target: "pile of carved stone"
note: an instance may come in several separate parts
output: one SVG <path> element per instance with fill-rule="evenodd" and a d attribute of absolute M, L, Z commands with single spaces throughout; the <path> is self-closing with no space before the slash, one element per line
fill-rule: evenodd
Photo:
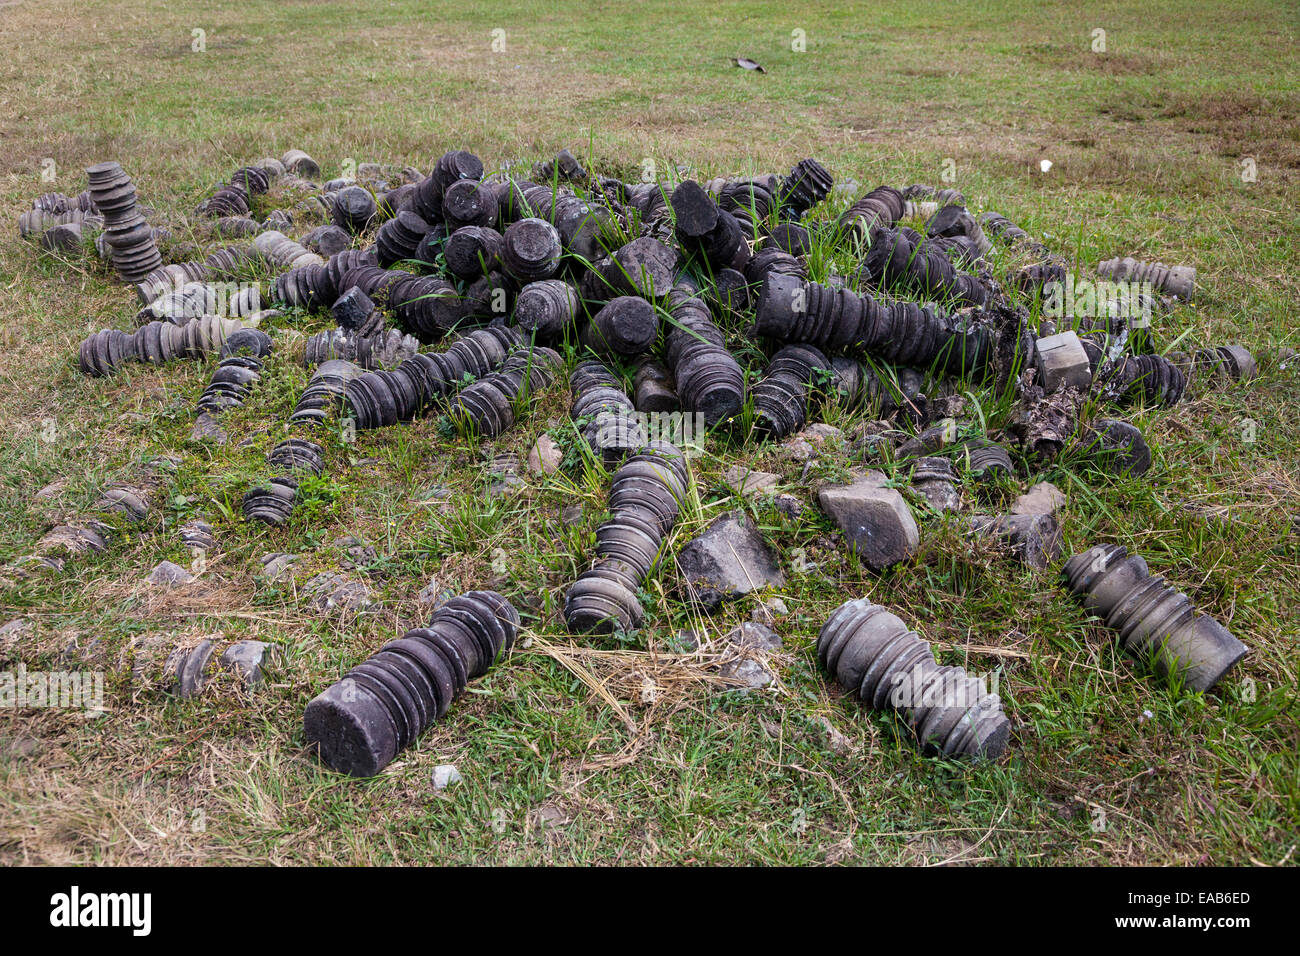
<path fill-rule="evenodd" d="M 81 343 L 80 367 L 88 375 L 110 375 L 131 363 L 220 355 L 196 410 L 207 422 L 194 436 L 215 435 L 213 416 L 254 399 L 265 363 L 280 360 L 268 332 L 328 321 L 307 340 L 304 359 L 312 374 L 288 423 L 291 434 L 267 456 L 273 475 L 244 498 L 245 517 L 279 526 L 292 518 L 300 481 L 329 467 L 321 426 L 349 419 L 358 429 L 381 428 L 437 413 L 479 436 L 496 437 L 528 414 L 532 397 L 562 379 L 569 354 L 575 429 L 613 474 L 609 521 L 597 531 L 595 560 L 567 590 L 564 613 L 571 631 L 634 629 L 646 619 L 639 586 L 659 563 L 693 479 L 686 454 L 644 431 L 645 414 L 681 411 L 743 440 L 803 440 L 825 407 L 861 409 L 874 424 L 863 454 L 880 468 L 819 489 L 817 499 L 866 568 L 882 572 L 916 552 L 916 515 L 962 511 L 961 483 L 984 489 L 1008 484 L 1066 454 L 1115 475 L 1140 475 L 1153 461 L 1141 431 L 1110 408 L 1173 405 L 1213 378 L 1251 378 L 1255 360 L 1239 345 L 1160 355 L 1142 318 L 1192 296 L 1195 270 L 1121 258 L 1100 264 L 1100 276 L 1125 290 L 1082 319 L 1033 317 L 1067 277 L 1064 261 L 997 212 L 975 216 L 957 191 L 883 186 L 832 210 L 833 175 L 806 158 L 782 176 L 634 184 L 587 170 L 567 151 L 528 178 L 493 172 L 464 149 L 443 154 L 428 172 L 366 164 L 350 177 L 316 185 L 321 166 L 299 149 L 237 169 L 196 210 L 215 246 L 205 257 L 148 223 L 137 207 L 135 187 L 116 163 L 91 167 L 89 190 L 74 197 L 46 194 L 19 221 L 29 239 L 62 230 L 44 249 L 71 256 L 102 227 L 108 241 L 97 246 L 142 301 L 136 331 L 102 330 Z M 966 673 L 937 665 L 924 641 L 875 605 L 851 601 L 828 622 L 819 644 L 822 662 L 841 684 L 872 707 L 894 701 L 932 752 L 993 757 L 1005 747 L 1010 729 L 995 696 L 977 693 Z M 405 638 L 348 677 L 355 696 L 316 704 L 310 735 L 352 773 L 381 767 L 511 641 L 469 641 L 476 624 L 443 614 L 428 634 Z M 1136 654 L 1179 645 L 1165 671 L 1191 670 L 1197 688 L 1210 687 L 1241 654 L 1175 594 L 1141 582 L 1133 561 L 1112 548 L 1072 558 L 1069 584 Z M 956 515 L 971 537 L 994 542 L 1029 566 L 1047 567 L 1061 556 L 1055 501 L 1030 493 L 1008 511 Z M 1005 426 L 990 431 L 965 412 L 964 394 L 985 386 L 1013 400 Z M 93 526 L 70 549 L 103 550 Z M 993 277 L 1003 259 L 1014 295 Z M 921 696 L 904 700 L 893 693 L 905 683 Z M 910 476 L 912 504 L 894 486 Z M 856 263 L 838 275 L 827 263 Z"/>

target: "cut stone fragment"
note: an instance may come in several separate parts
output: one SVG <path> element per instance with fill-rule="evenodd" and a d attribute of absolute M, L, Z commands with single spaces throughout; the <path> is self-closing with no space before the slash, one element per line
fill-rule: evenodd
<path fill-rule="evenodd" d="M 261 557 L 262 573 L 270 580 L 277 583 L 286 580 L 289 576 L 289 569 L 298 559 L 297 555 L 285 553 L 269 553 Z"/>
<path fill-rule="evenodd" d="M 818 493 L 818 501 L 821 507 L 838 525 L 850 550 L 856 553 L 861 561 L 874 571 L 880 571 L 906 560 L 914 553 L 919 543 L 919 528 L 906 502 L 897 490 L 884 486 L 886 478 L 882 472 L 872 471 L 851 484 L 825 486 Z"/>
<path fill-rule="evenodd" d="M 1091 367 L 1088 356 L 1077 334 L 1071 330 L 1038 339 L 1036 345 L 1039 371 L 1044 389 L 1050 393 L 1062 387 L 1072 387 L 1087 390 L 1091 384 Z"/>
<path fill-rule="evenodd" d="M 359 330 L 366 326 L 370 317 L 375 310 L 375 303 L 359 288 L 354 286 L 347 290 L 335 300 L 331 308 L 331 313 L 339 327 L 345 330 Z"/>
<path fill-rule="evenodd" d="M 740 660 L 727 662 L 719 668 L 718 674 L 728 682 L 725 691 L 744 695 L 774 683 L 775 676 L 764 662 L 751 658 L 745 658 Z"/>
<path fill-rule="evenodd" d="M 337 610 L 356 613 L 370 609 L 373 604 L 372 596 L 366 585 L 334 572 L 324 572 L 313 577 L 304 584 L 303 589 L 308 598 L 308 607 L 322 615 Z"/>

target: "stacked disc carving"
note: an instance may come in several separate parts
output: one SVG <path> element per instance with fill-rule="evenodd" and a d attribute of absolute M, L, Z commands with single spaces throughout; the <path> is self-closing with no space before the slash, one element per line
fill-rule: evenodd
<path fill-rule="evenodd" d="M 591 568 L 583 572 L 565 594 L 565 620 L 571 633 L 628 631 L 640 626 L 645 617 L 637 593 L 641 582 L 653 568 L 664 539 L 675 524 L 690 481 L 690 469 L 683 452 L 668 443 L 655 442 L 627 460 L 614 474 L 609 501 L 610 519 L 597 530 L 596 558 Z"/>
<path fill-rule="evenodd" d="M 319 477 L 324 471 L 324 449 L 319 445 L 302 438 L 289 438 L 279 443 L 267 456 L 267 464 L 293 473 L 280 472 L 270 478 L 266 485 L 253 487 L 245 495 L 242 502 L 242 512 L 247 520 L 255 520 L 277 527 L 288 521 L 296 504 L 299 476 L 304 473 Z"/>
<path fill-rule="evenodd" d="M 345 393 L 347 383 L 365 371 L 352 362 L 334 359 L 322 363 L 316 368 L 303 391 L 289 420 L 290 427 L 315 427 L 323 423 L 332 411 L 336 409 Z"/>
<path fill-rule="evenodd" d="M 1098 272 L 1102 277 L 1114 280 L 1148 284 L 1158 292 L 1163 292 L 1189 302 L 1193 296 L 1196 274 L 1195 268 L 1186 266 L 1169 266 L 1161 262 L 1140 262 L 1128 256 L 1104 261 L 1098 266 Z"/>
<path fill-rule="evenodd" d="M 581 434 L 593 451 L 609 465 L 646 445 L 648 437 L 632 401 L 623 390 L 621 381 L 604 365 L 596 360 L 579 363 L 571 374 L 570 383 L 573 396 L 571 415 Z"/>
<path fill-rule="evenodd" d="M 1159 355 L 1124 356 L 1104 369 L 1099 377 L 1106 393 L 1119 401 L 1126 402 L 1140 401 L 1152 405 L 1172 406 L 1182 400 L 1187 383 L 1184 374 L 1169 359 Z"/>
<path fill-rule="evenodd" d="M 277 230 L 267 230 L 254 237 L 252 245 L 257 254 L 267 261 L 282 269 L 294 269 L 313 264 L 320 265 L 326 262 L 323 258 Z"/>
<path fill-rule="evenodd" d="M 782 341 L 808 344 L 831 351 L 840 351 L 858 341 L 874 343 L 881 336 L 876 327 L 883 325 L 882 308 L 869 295 L 860 295 L 844 287 L 833 288 L 789 274 L 773 271 L 764 278 L 758 300 L 752 334 Z"/>
<path fill-rule="evenodd" d="M 926 238 L 908 228 L 896 229 L 877 229 L 872 236 L 872 243 L 859 274 L 860 280 L 876 287 L 895 284 L 928 296 L 954 299 L 960 303 L 982 306 L 990 300 L 990 290 L 977 276 L 958 271 L 949 257 L 950 242 Z"/>
<path fill-rule="evenodd" d="M 353 776 L 366 777 L 377 774 L 435 720 L 443 717 L 470 680 L 484 675 L 501 654 L 513 646 L 519 625 L 518 612 L 503 596 L 493 591 L 470 591 L 452 598 L 433 612 L 427 627 L 410 630 L 352 669 L 308 704 L 304 714 L 304 736 L 328 767 Z"/>
<path fill-rule="evenodd" d="M 225 319 L 215 315 L 205 315 L 180 325 L 167 321 L 153 320 L 130 334 L 115 330 L 102 330 L 87 337 L 79 346 L 79 367 L 83 374 L 95 376 L 113 375 L 124 363 L 137 361 L 160 365 L 177 358 L 197 359 L 219 351 L 229 336 L 244 328 L 239 319 Z"/>
<path fill-rule="evenodd" d="M 1149 470 L 1153 460 L 1152 452 L 1141 430 L 1129 422 L 1117 419 L 1101 419 L 1081 429 L 1083 451 L 1102 471 L 1121 476 L 1141 476 Z"/>
<path fill-rule="evenodd" d="M 738 271 L 743 270 L 751 255 L 744 228 L 732 213 L 722 209 L 696 181 L 686 180 L 674 190 L 671 199 L 675 220 L 675 235 L 682 248 L 689 253 L 702 256 L 713 269 L 731 268 Z"/>
<path fill-rule="evenodd" d="M 425 343 L 435 341 L 456 328 L 465 318 L 466 308 L 465 299 L 451 282 L 438 277 L 405 275 L 387 288 L 387 301 L 401 327 Z"/>
<path fill-rule="evenodd" d="M 860 238 L 869 239 L 874 243 L 874 235 L 878 230 L 890 228 L 903 216 L 905 209 L 905 200 L 902 193 L 892 187 L 882 186 L 876 188 L 854 203 L 840 216 L 839 223 L 841 227 L 852 229 Z"/>
<path fill-rule="evenodd" d="M 1246 647 L 1215 619 L 1197 611 L 1187 596 L 1167 585 L 1162 577 L 1151 575 L 1143 558 L 1118 545 L 1099 545 L 1070 558 L 1063 569 L 1069 588 L 1088 611 L 1103 619 L 1108 627 L 1117 631 L 1122 649 L 1143 661 L 1152 660 L 1161 676 L 1177 675 L 1190 689 L 1206 692 L 1220 681 L 1246 654 Z"/>
<path fill-rule="evenodd" d="M 114 267 L 122 281 L 132 284 L 142 281 L 151 272 L 162 265 L 162 260 L 151 228 L 137 209 L 137 197 L 134 185 L 117 162 L 105 162 L 87 168 L 91 198 L 105 221 L 105 240 L 110 248 Z"/>
<path fill-rule="evenodd" d="M 672 372 L 683 410 L 700 413 L 706 426 L 711 427 L 740 413 L 745 397 L 745 376 L 742 368 L 726 347 L 723 333 L 713 322 L 707 305 L 703 300 L 683 292 L 674 292 L 669 298 L 673 322 L 668 328 L 665 339 L 665 360 Z"/>
<path fill-rule="evenodd" d="M 802 218 L 806 212 L 826 198 L 829 194 L 834 184 L 833 176 L 815 159 L 807 158 L 798 162 L 793 168 L 788 176 L 781 181 L 778 192 L 782 210 L 795 218 Z"/>
<path fill-rule="evenodd" d="M 240 406 L 260 380 L 263 367 L 262 355 L 252 354 L 231 354 L 222 359 L 213 373 L 209 382 L 196 403 L 196 410 L 200 413 L 219 414 L 230 408 Z"/>
<path fill-rule="evenodd" d="M 430 175 L 417 184 L 412 194 L 412 209 L 428 223 L 438 223 L 444 221 L 443 200 L 446 189 L 459 180 L 481 180 L 484 169 L 482 161 L 472 153 L 460 149 L 444 154 L 436 163 Z"/>
<path fill-rule="evenodd" d="M 825 355 L 813 347 L 804 345 L 789 345 L 776 352 L 763 378 L 754 385 L 752 390 L 756 429 L 766 436 L 779 439 L 793 433 L 803 427 L 807 417 L 810 395 L 818 385 L 818 375 L 828 376 L 833 367 Z"/>
<path fill-rule="evenodd" d="M 401 362 L 391 371 L 379 370 L 369 371 L 350 380 L 346 386 L 346 396 L 358 430 L 389 426 L 414 419 L 468 382 L 481 380 L 504 362 L 509 351 L 521 342 L 518 333 L 500 326 L 474 330 L 459 338 L 441 353 L 418 353 Z"/>
<path fill-rule="evenodd" d="M 444 220 L 453 232 L 468 226 L 490 228 L 497 224 L 499 211 L 497 192 L 494 186 L 470 179 L 462 179 L 453 183 L 444 191 L 442 205 Z"/>
<path fill-rule="evenodd" d="M 582 334 L 582 344 L 598 355 L 631 357 L 644 353 L 653 346 L 658 336 L 659 318 L 653 305 L 644 299 L 634 296 L 620 296 L 611 299 L 594 315 Z"/>
<path fill-rule="evenodd" d="M 562 240 L 554 225 L 540 218 L 528 217 L 519 220 L 508 226 L 502 238 L 500 257 L 502 267 L 506 274 L 522 285 L 554 277 L 559 270 L 563 251 Z"/>
<path fill-rule="evenodd" d="M 391 368 L 418 353 L 419 343 L 413 336 L 407 335 L 396 329 L 390 329 L 365 335 L 338 328 L 334 328 L 317 333 L 308 338 L 304 350 L 304 365 L 311 367 L 332 359 L 342 359 L 355 363 L 364 369 Z"/>
<path fill-rule="evenodd" d="M 471 281 L 499 270 L 504 238 L 496 229 L 487 226 L 465 225 L 453 232 L 446 240 L 443 251 L 448 271 L 460 279 Z"/>
<path fill-rule="evenodd" d="M 906 420 L 926 420 L 929 401 L 923 390 L 925 375 L 912 368 L 883 369 L 843 356 L 837 356 L 830 360 L 833 371 L 832 384 L 842 406 L 848 410 L 863 407 L 873 409 L 874 418 L 887 418 L 899 412 Z"/>
<path fill-rule="evenodd" d="M 1015 469 L 1009 453 L 1006 448 L 985 438 L 976 437 L 963 442 L 957 450 L 961 453 L 964 472 L 984 481 L 996 480 L 1005 477 L 1014 477 Z"/>
<path fill-rule="evenodd" d="M 376 202 L 372 194 L 364 187 L 353 185 L 339 190 L 334 197 L 332 216 L 333 223 L 353 235 L 366 231 L 378 212 Z"/>
<path fill-rule="evenodd" d="M 376 234 L 375 245 L 378 266 L 389 268 L 400 261 L 417 258 L 421 242 L 429 231 L 429 226 L 425 221 L 413 212 L 403 210 L 381 225 Z"/>
<path fill-rule="evenodd" d="M 516 298 L 514 316 L 515 321 L 520 329 L 534 334 L 541 340 L 554 340 L 562 337 L 566 329 L 573 328 L 582 305 L 577 289 L 569 283 L 558 279 L 534 281 L 524 286 Z"/>
<path fill-rule="evenodd" d="M 563 362 L 562 358 L 550 348 L 535 346 L 515 350 L 505 360 L 498 371 L 489 374 L 463 389 L 458 395 L 452 411 L 453 417 L 469 427 L 479 436 L 495 437 L 515 424 L 515 400 L 526 399 L 552 383 Z"/>
<path fill-rule="evenodd" d="M 928 644 L 893 614 L 863 598 L 842 604 L 821 628 L 817 644 L 819 662 L 843 688 L 867 706 L 877 709 L 889 706 L 897 710 L 911 728 L 924 753 L 957 758 L 997 759 L 1006 749 L 1011 729 L 997 694 L 990 692 L 982 679 L 971 676 L 962 667 L 938 665 Z"/>
<path fill-rule="evenodd" d="M 982 370 L 992 357 L 997 339 L 990 327 L 978 323 L 974 309 L 953 315 L 908 301 L 884 302 L 841 286 L 834 288 L 787 274 L 773 272 L 764 279 L 757 304 L 753 333 L 786 342 L 809 344 L 833 353 L 857 345 L 894 364 L 926 369 L 937 364 L 954 374 Z"/>

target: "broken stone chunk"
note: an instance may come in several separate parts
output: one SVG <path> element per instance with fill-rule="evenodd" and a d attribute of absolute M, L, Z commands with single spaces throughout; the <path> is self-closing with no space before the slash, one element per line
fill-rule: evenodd
<path fill-rule="evenodd" d="M 217 418 L 209 412 L 202 412 L 196 418 L 190 437 L 191 441 L 211 441 L 218 445 L 225 445 L 228 440 L 228 434 L 220 425 Z"/>
<path fill-rule="evenodd" d="M 307 606 L 321 615 L 337 610 L 347 612 L 358 613 L 368 610 L 373 604 L 372 596 L 366 585 L 334 572 L 324 572 L 309 579 L 303 586 L 304 594 L 308 596 Z"/>
<path fill-rule="evenodd" d="M 260 686 L 264 683 L 265 671 L 279 664 L 281 657 L 279 645 L 253 640 L 241 640 L 231 645 L 221 656 L 219 661 L 222 667 L 234 671 L 241 679 L 245 687 L 252 689 Z"/>
<path fill-rule="evenodd" d="M 343 549 L 345 557 L 338 562 L 341 568 L 349 570 L 363 570 L 368 569 L 378 564 L 379 559 L 375 549 L 354 536 L 343 536 L 332 542 L 332 546 Z"/>
<path fill-rule="evenodd" d="M 730 512 L 719 517 L 700 535 L 685 545 L 678 556 L 678 564 L 684 577 L 690 600 L 707 610 L 715 610 L 723 601 L 732 600 L 768 586 L 782 587 L 785 579 L 774 554 L 764 541 L 751 520 L 741 512 Z"/>
<path fill-rule="evenodd" d="M 59 525 L 52 529 L 37 543 L 42 553 L 63 550 L 70 554 L 81 554 L 87 552 L 101 552 L 108 546 L 103 533 L 96 528 L 73 525 Z"/>
<path fill-rule="evenodd" d="M 1058 523 L 1051 514 L 1008 514 L 1000 517 L 973 515 L 968 521 L 972 533 L 993 538 L 1015 559 L 1028 566 L 1040 569 L 1046 568 L 1060 556 L 1062 535 Z"/>
<path fill-rule="evenodd" d="M 331 313 L 340 328 L 350 331 L 358 331 L 367 328 L 371 316 L 375 309 L 375 303 L 359 288 L 354 285 L 337 298 L 331 308 Z"/>
<path fill-rule="evenodd" d="M 559 446 L 549 434 L 542 433 L 538 438 L 527 457 L 528 468 L 535 474 L 553 474 L 558 471 L 563 459 L 563 453 Z"/>
<path fill-rule="evenodd" d="M 736 465 L 728 469 L 723 476 L 725 483 L 740 494 L 747 497 L 755 497 L 772 493 L 780 479 L 778 475 L 763 472 L 753 471 L 741 465 Z"/>
<path fill-rule="evenodd" d="M 886 479 L 883 473 L 873 471 L 849 485 L 832 485 L 824 487 L 818 492 L 818 501 L 822 508 L 839 526 L 847 545 L 870 570 L 881 571 L 905 560 L 913 554 L 919 543 L 919 529 L 906 502 L 897 490 L 883 486 Z"/>
<path fill-rule="evenodd" d="M 162 561 L 154 568 L 147 579 L 148 583 L 155 586 L 174 587 L 190 583 L 196 578 L 186 569 L 170 561 Z"/>
<path fill-rule="evenodd" d="M 780 597 L 774 596 L 760 602 L 751 612 L 751 618 L 756 621 L 770 620 L 775 616 L 783 616 L 789 613 L 787 605 Z"/>
<path fill-rule="evenodd" d="M 752 621 L 746 621 L 725 635 L 724 639 L 740 647 L 764 651 L 770 651 L 779 650 L 783 644 L 782 638 L 773 630 L 765 625 Z"/>
<path fill-rule="evenodd" d="M 699 631 L 691 629 L 682 629 L 677 631 L 673 638 L 674 643 L 683 651 L 688 652 L 692 652 L 698 649 L 700 645 L 702 637 Z"/>
<path fill-rule="evenodd" d="M 417 593 L 417 599 L 420 604 L 436 608 L 454 596 L 456 592 L 439 583 L 438 578 L 433 578 Z"/>
<path fill-rule="evenodd" d="M 777 512 L 790 519 L 798 519 L 804 511 L 804 502 L 794 495 L 787 492 L 773 496 L 773 502 Z"/>
<path fill-rule="evenodd" d="M 728 682 L 727 691 L 740 694 L 746 694 L 772 684 L 776 678 L 764 662 L 751 658 L 746 658 L 725 663 L 719 669 L 718 674 Z"/>
<path fill-rule="evenodd" d="M 518 475 L 519 464 L 517 455 L 510 453 L 504 453 L 495 456 L 488 464 L 487 471 L 488 475 L 496 479 L 489 485 L 488 494 L 495 497 L 506 495 L 514 489 L 526 485 L 526 481 Z"/>
<path fill-rule="evenodd" d="M 298 559 L 297 555 L 285 553 L 269 553 L 261 557 L 262 573 L 273 582 L 282 582 L 289 577 L 289 569 Z"/>
<path fill-rule="evenodd" d="M 843 439 L 843 432 L 839 429 L 823 423 L 814 423 L 788 439 L 781 447 L 786 456 L 795 461 L 807 461 L 812 458 L 826 441 L 831 440 L 837 441 Z"/>
<path fill-rule="evenodd" d="M 1032 515 L 1036 514 L 1053 515 L 1065 504 L 1066 497 L 1056 486 L 1049 482 L 1039 482 L 1031 487 L 1026 493 L 1018 497 L 1010 509 L 1012 515 Z"/>
<path fill-rule="evenodd" d="M 931 457 L 922 457 L 914 460 L 911 481 L 912 488 L 923 496 L 936 511 L 958 511 L 961 506 L 960 493 L 956 486 L 956 477 L 951 461 L 945 458 Z"/>

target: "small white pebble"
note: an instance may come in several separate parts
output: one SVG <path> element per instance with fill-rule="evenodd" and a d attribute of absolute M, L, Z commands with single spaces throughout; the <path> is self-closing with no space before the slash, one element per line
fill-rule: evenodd
<path fill-rule="evenodd" d="M 433 787 L 438 790 L 442 790 L 453 784 L 461 782 L 462 778 L 456 766 L 451 764 L 444 764 L 435 767 L 432 774 Z"/>

